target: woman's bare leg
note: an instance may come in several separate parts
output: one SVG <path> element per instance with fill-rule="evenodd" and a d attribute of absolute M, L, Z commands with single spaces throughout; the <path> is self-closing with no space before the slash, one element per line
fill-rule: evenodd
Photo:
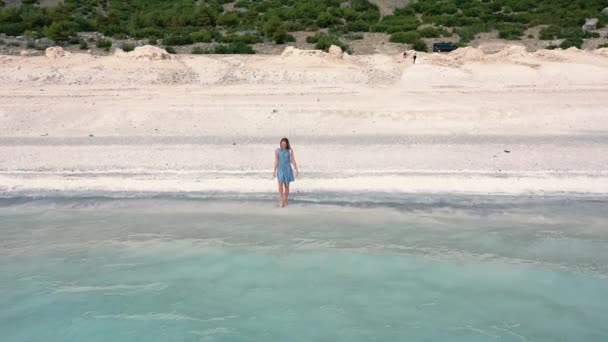
<path fill-rule="evenodd" d="M 285 184 L 285 191 L 284 204 L 286 205 L 288 204 L 289 196 L 289 184 L 287 184 L 289 183 Z"/>
<path fill-rule="evenodd" d="M 280 207 L 283 207 L 284 204 L 283 199 L 283 183 L 281 182 L 278 183 L 278 188 L 280 197 L 279 204 Z"/>

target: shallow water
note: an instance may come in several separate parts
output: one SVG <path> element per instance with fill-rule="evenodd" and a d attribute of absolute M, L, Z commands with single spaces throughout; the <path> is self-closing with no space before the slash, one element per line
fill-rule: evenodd
<path fill-rule="evenodd" d="M 262 195 L 255 200 L 165 197 L 149 198 L 104 198 L 98 197 L 0 198 L 0 329 L 4 341 L 473 341 L 608 341 L 608 226 L 608 201 L 600 199 L 489 197 L 384 196 L 361 202 L 335 201 L 335 195 L 304 196 L 284 210 Z"/>

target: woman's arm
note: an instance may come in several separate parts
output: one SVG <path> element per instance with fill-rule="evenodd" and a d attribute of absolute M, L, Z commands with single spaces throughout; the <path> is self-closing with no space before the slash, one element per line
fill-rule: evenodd
<path fill-rule="evenodd" d="M 291 149 L 291 162 L 293 165 L 296 171 L 296 176 L 300 175 L 299 174 L 299 171 L 295 158 L 293 149 Z"/>
<path fill-rule="evenodd" d="M 276 176 L 278 165 L 278 149 L 276 149 L 275 152 L 275 157 L 274 166 L 273 177 L 277 177 Z"/>

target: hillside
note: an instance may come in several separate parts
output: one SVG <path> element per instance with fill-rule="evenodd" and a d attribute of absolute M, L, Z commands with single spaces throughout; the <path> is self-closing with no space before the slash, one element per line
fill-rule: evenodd
<path fill-rule="evenodd" d="M 48 46 L 56 44 L 99 53 L 116 49 L 131 50 L 136 46 L 146 44 L 162 46 L 171 52 L 202 54 L 227 53 L 280 53 L 285 45 L 326 50 L 333 44 L 354 54 L 393 53 L 408 48 L 423 51 L 429 50 L 434 42 L 447 41 L 463 46 L 500 41 L 523 46 L 530 50 L 576 47 L 590 49 L 608 46 L 607 30 L 608 14 L 608 0 L 447 0 L 443 1 L 423 0 L 412 2 L 405 0 L 278 0 L 274 1 L 230 0 L 185 1 L 181 0 L 135 0 L 126 2 L 93 0 L 66 0 L 58 7 L 58 0 L 42 1 L 38 4 L 4 0 L 5 5 L 0 11 L 0 33 L 5 35 L 0 42 L 0 52 L 7 54 L 19 53 L 23 48 L 42 51 Z M 598 18 L 596 26 L 582 30 L 586 18 Z"/>

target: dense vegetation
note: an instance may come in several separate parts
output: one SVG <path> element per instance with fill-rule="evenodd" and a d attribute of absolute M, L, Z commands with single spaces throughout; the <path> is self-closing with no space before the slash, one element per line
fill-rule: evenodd
<path fill-rule="evenodd" d="M 604 0 L 457 0 L 440 1 L 426 0 L 419 0 L 405 8 L 396 11 L 396 17 L 411 18 L 417 14 L 423 23 L 452 28 L 459 36 L 461 42 L 465 43 L 475 38 L 478 33 L 498 30 L 499 38 L 511 40 L 521 39 L 526 29 L 541 25 L 549 25 L 541 30 L 539 39 L 550 40 L 556 38 L 577 41 L 574 45 L 580 47 L 582 39 L 594 37 L 595 34 L 586 33 L 581 28 L 586 18 L 599 18 L 599 27 L 605 26 L 608 21 L 608 16 L 602 15 L 601 10 L 608 5 L 608 1 Z"/>
<path fill-rule="evenodd" d="M 599 27 L 606 25 L 608 17 L 599 12 L 608 5 L 608 0 L 419 0 L 394 11 L 393 15 L 382 17 L 377 7 L 366 0 L 200 0 L 65 0 L 63 5 L 50 8 L 39 7 L 36 0 L 24 0 L 21 6 L 6 6 L 0 1 L 0 32 L 11 36 L 24 35 L 34 38 L 47 37 L 53 41 L 80 44 L 83 48 L 87 43 L 74 38 L 79 31 L 98 31 L 108 37 L 119 38 L 133 37 L 168 46 L 188 45 L 199 42 L 216 43 L 212 48 L 196 50 L 196 53 L 252 53 L 251 45 L 262 42 L 286 43 L 295 40 L 289 32 L 300 31 L 318 32 L 326 28 L 328 33 L 318 33 L 307 40 L 320 49 L 327 49 L 332 43 L 348 50 L 346 42 L 354 37 L 359 38 L 361 32 L 384 32 L 391 35 L 390 41 L 410 44 L 417 49 L 424 50 L 427 46 L 422 39 L 427 38 L 441 39 L 456 34 L 462 44 L 471 41 L 479 33 L 497 30 L 500 38 L 511 40 L 521 39 L 528 28 L 544 25 L 538 38 L 547 40 L 564 39 L 563 46 L 581 46 L 584 39 L 595 37 L 593 33 L 584 32 L 581 27 L 587 17 L 600 18 Z M 96 46 L 109 49 L 107 40 Z"/>

